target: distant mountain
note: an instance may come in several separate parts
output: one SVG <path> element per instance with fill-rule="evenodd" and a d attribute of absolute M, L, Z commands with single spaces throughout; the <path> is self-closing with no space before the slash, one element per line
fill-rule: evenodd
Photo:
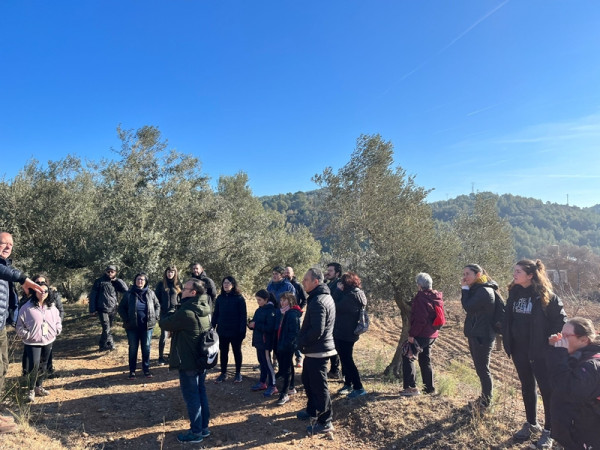
<path fill-rule="evenodd" d="M 496 199 L 500 217 L 505 219 L 512 225 L 515 241 L 515 249 L 517 257 L 533 257 L 546 249 L 550 244 L 566 245 L 589 246 L 595 253 L 600 254 L 600 204 L 589 208 L 563 205 L 548 202 L 544 203 L 540 200 L 507 194 L 499 196 L 491 193 L 484 193 Z M 265 208 L 277 210 L 287 215 L 289 223 L 306 225 L 327 249 L 327 237 L 323 231 L 325 225 L 319 220 L 320 190 L 313 191 L 282 194 L 260 198 Z M 431 203 L 434 219 L 444 222 L 452 221 L 461 211 L 467 211 L 473 207 L 474 195 L 462 195 L 453 199 Z"/>

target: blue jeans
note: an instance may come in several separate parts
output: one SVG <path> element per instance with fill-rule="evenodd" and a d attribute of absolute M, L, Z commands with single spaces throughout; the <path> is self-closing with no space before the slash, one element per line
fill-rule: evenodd
<path fill-rule="evenodd" d="M 184 371 L 180 370 L 179 375 L 181 392 L 186 405 L 190 422 L 191 433 L 200 434 L 203 430 L 208 428 L 210 414 L 207 395 L 205 386 L 206 370 L 190 370 Z"/>
<path fill-rule="evenodd" d="M 141 345 L 142 359 L 142 369 L 144 373 L 149 372 L 150 362 L 150 346 L 153 330 L 141 330 L 136 328 L 132 330 L 126 330 L 129 346 L 129 368 L 130 372 L 135 372 L 137 364 L 138 347 Z"/>

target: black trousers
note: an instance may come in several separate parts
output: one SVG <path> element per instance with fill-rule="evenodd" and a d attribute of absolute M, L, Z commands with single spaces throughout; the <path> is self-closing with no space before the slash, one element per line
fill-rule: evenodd
<path fill-rule="evenodd" d="M 277 355 L 279 362 L 279 373 L 283 379 L 283 383 L 282 388 L 280 391 L 281 395 L 287 394 L 289 390 L 294 388 L 295 384 L 294 379 L 295 375 L 294 362 L 293 363 L 294 352 L 278 352 Z"/>
<path fill-rule="evenodd" d="M 490 362 L 490 357 L 495 340 L 495 338 L 468 337 L 469 348 L 477 375 L 479 377 L 482 389 L 482 400 L 485 404 L 489 404 L 491 401 L 493 393 L 493 383 L 491 373 L 489 368 Z"/>
<path fill-rule="evenodd" d="M 429 393 L 434 392 L 433 371 L 431 361 L 431 348 L 436 339 L 435 338 L 431 339 L 426 337 L 416 337 L 415 341 L 422 347 L 423 351 L 418 354 L 418 362 L 421 373 L 421 377 L 425 388 L 425 392 Z M 415 362 L 408 359 L 407 357 L 403 356 L 402 360 L 403 366 L 403 388 L 412 388 L 416 387 L 416 371 Z"/>
<path fill-rule="evenodd" d="M 25 358 L 25 372 L 27 376 L 28 387 L 30 391 L 37 387 L 41 387 L 46 376 L 48 358 L 52 350 L 52 344 L 42 345 L 32 345 L 24 344 Z"/>
<path fill-rule="evenodd" d="M 521 385 L 522 396 L 525 408 L 527 421 L 532 424 L 537 423 L 537 387 L 539 387 L 544 407 L 544 429 L 551 430 L 551 384 L 545 358 L 541 357 L 531 361 L 529 357 L 528 348 L 519 348 L 525 346 L 512 342 L 511 347 L 512 357 Z"/>
<path fill-rule="evenodd" d="M 102 329 L 102 333 L 100 338 L 99 345 L 100 350 L 109 348 L 110 349 L 114 348 L 114 343 L 113 338 L 111 332 L 111 328 L 115 317 L 115 313 L 98 312 L 99 319 Z"/>
<path fill-rule="evenodd" d="M 302 376 L 302 380 L 308 400 L 306 410 L 310 417 L 317 417 L 318 422 L 324 425 L 332 420 L 332 406 L 327 379 L 327 363 L 330 357 L 320 358 L 305 357 L 303 367 Z"/>
<path fill-rule="evenodd" d="M 231 345 L 232 350 L 234 357 L 236 370 L 236 374 L 241 372 L 242 360 L 242 342 L 244 338 L 243 336 L 231 337 L 225 337 L 219 336 L 220 359 L 220 363 L 221 373 L 226 373 L 227 369 L 228 363 L 229 346 Z"/>
<path fill-rule="evenodd" d="M 359 372 L 353 359 L 353 349 L 355 342 L 344 341 L 335 339 L 335 346 L 338 353 L 344 378 L 344 385 L 352 386 L 354 390 L 364 389 L 360 377 Z"/>

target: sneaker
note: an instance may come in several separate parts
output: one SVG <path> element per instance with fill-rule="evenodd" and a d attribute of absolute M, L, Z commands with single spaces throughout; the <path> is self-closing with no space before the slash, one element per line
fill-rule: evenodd
<path fill-rule="evenodd" d="M 157 364 L 159 366 L 163 366 L 167 364 L 166 360 L 162 357 L 159 357 Z"/>
<path fill-rule="evenodd" d="M 436 394 L 436 392 L 435 388 L 426 388 L 423 390 L 423 394 L 434 395 Z"/>
<path fill-rule="evenodd" d="M 350 385 L 344 385 L 342 388 L 337 391 L 337 394 L 342 395 L 346 395 L 350 394 L 353 390 L 352 386 Z"/>
<path fill-rule="evenodd" d="M 234 381 L 232 382 L 237 383 L 241 383 L 243 379 L 241 373 L 239 373 L 239 372 L 235 374 Z"/>
<path fill-rule="evenodd" d="M 297 394 L 297 390 L 294 388 L 289 388 L 288 391 L 288 395 L 293 395 Z"/>
<path fill-rule="evenodd" d="M 543 429 L 542 432 L 540 439 L 537 440 L 536 447 L 538 449 L 551 449 L 553 446 L 554 441 L 549 430 Z"/>
<path fill-rule="evenodd" d="M 312 435 L 320 433 L 326 433 L 332 431 L 334 431 L 334 428 L 331 422 L 327 422 L 326 424 L 322 424 L 318 422 L 313 425 L 309 425 L 307 428 L 307 432 Z"/>
<path fill-rule="evenodd" d="M 533 433 L 538 433 L 542 431 L 542 427 L 538 423 L 534 424 L 530 424 L 529 422 L 525 422 L 521 429 L 513 435 L 513 438 L 520 441 L 524 441 L 529 439 Z"/>
<path fill-rule="evenodd" d="M 153 378 L 153 374 L 150 372 L 145 372 L 144 375 L 147 378 Z"/>
<path fill-rule="evenodd" d="M 337 380 L 340 379 L 340 372 L 338 371 L 329 371 L 327 374 L 328 378 L 331 379 Z"/>
<path fill-rule="evenodd" d="M 206 438 L 210 436 L 211 435 L 211 431 L 207 428 L 206 428 L 202 430 L 201 435 L 204 438 Z"/>
<path fill-rule="evenodd" d="M 34 402 L 35 400 L 35 390 L 30 390 L 25 400 L 30 403 Z"/>
<path fill-rule="evenodd" d="M 281 406 L 288 402 L 289 402 L 290 398 L 287 394 L 283 394 L 282 396 L 281 394 L 276 404 L 279 406 Z"/>
<path fill-rule="evenodd" d="M 362 389 L 354 390 L 350 393 L 347 396 L 348 399 L 356 398 L 367 394 L 366 390 L 363 387 Z"/>
<path fill-rule="evenodd" d="M 298 368 L 302 368 L 303 366 L 303 359 L 301 358 L 297 358 L 296 361 L 295 367 Z"/>
<path fill-rule="evenodd" d="M 222 373 L 215 379 L 214 383 L 217 384 L 224 382 L 227 378 L 227 374 L 226 373 Z"/>
<path fill-rule="evenodd" d="M 38 396 L 47 396 L 50 394 L 49 391 L 40 386 L 36 386 L 38 387 L 35 387 L 35 394 Z"/>
<path fill-rule="evenodd" d="M 297 413 L 297 418 L 300 420 L 308 420 L 312 417 L 305 411 L 307 410 L 302 410 Z"/>
<path fill-rule="evenodd" d="M 203 440 L 203 436 L 200 434 L 196 434 L 190 431 L 186 432 L 188 433 L 182 433 L 177 435 L 177 440 L 182 443 L 201 443 Z"/>
<path fill-rule="evenodd" d="M 251 387 L 251 390 L 254 391 L 258 391 L 265 390 L 267 389 L 267 385 L 265 383 L 259 382 L 257 383 Z"/>
<path fill-rule="evenodd" d="M 414 387 L 408 387 L 410 388 L 406 388 L 401 391 L 400 390 L 400 395 L 403 396 L 409 397 L 416 396 L 420 395 L 420 392 L 418 388 Z"/>
<path fill-rule="evenodd" d="M 130 372 L 128 376 L 129 381 L 130 380 L 134 380 L 136 377 L 136 376 L 135 372 Z"/>
<path fill-rule="evenodd" d="M 274 385 L 272 385 L 267 388 L 263 394 L 266 397 L 268 397 L 278 393 L 279 392 L 276 386 Z"/>

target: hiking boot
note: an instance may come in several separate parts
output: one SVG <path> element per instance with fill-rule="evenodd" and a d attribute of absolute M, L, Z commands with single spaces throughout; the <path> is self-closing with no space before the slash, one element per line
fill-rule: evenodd
<path fill-rule="evenodd" d="M 177 436 L 177 440 L 182 443 L 201 443 L 203 440 L 203 436 L 200 434 L 196 434 L 190 431 L 186 432 L 188 433 L 182 433 Z"/>
<path fill-rule="evenodd" d="M 276 404 L 279 406 L 281 406 L 288 402 L 289 402 L 290 398 L 287 394 L 281 394 Z"/>
<path fill-rule="evenodd" d="M 307 410 L 302 410 L 297 413 L 297 418 L 300 420 L 308 420 L 312 417 L 305 411 Z"/>
<path fill-rule="evenodd" d="M 265 390 L 267 389 L 267 385 L 265 383 L 259 382 L 257 383 L 251 387 L 251 390 L 254 391 L 258 391 Z"/>
<path fill-rule="evenodd" d="M 318 422 L 313 425 L 309 425 L 307 428 L 307 432 L 312 435 L 320 433 L 326 433 L 332 431 L 334 431 L 334 428 L 331 422 L 327 422 L 326 424 L 322 424 Z"/>
<path fill-rule="evenodd" d="M 340 375 L 341 375 L 339 371 L 329 371 L 327 374 L 327 376 L 329 379 L 338 380 L 340 379 Z"/>
<path fill-rule="evenodd" d="M 27 395 L 25 401 L 31 403 L 35 401 L 35 390 L 30 390 Z"/>
<path fill-rule="evenodd" d="M 529 422 L 525 422 L 521 429 L 513 435 L 513 438 L 520 441 L 524 441 L 530 439 L 533 433 L 538 433 L 542 431 L 542 427 L 538 423 L 534 424 L 530 424 Z"/>
<path fill-rule="evenodd" d="M 265 397 L 269 397 L 270 396 L 278 393 L 278 390 L 276 386 L 274 385 L 272 385 L 267 388 L 263 394 Z"/>
<path fill-rule="evenodd" d="M 222 373 L 215 379 L 214 383 L 217 384 L 224 382 L 227 378 L 227 374 L 226 373 Z"/>
<path fill-rule="evenodd" d="M 342 395 L 346 395 L 350 394 L 353 390 L 352 386 L 350 385 L 344 385 L 342 388 L 337 391 L 337 394 Z"/>
<path fill-rule="evenodd" d="M 347 396 L 348 399 L 356 398 L 367 394 L 366 390 L 364 388 L 362 389 L 354 390 L 350 393 Z"/>
<path fill-rule="evenodd" d="M 416 396 L 420 395 L 420 392 L 418 388 L 414 387 L 408 387 L 410 388 L 406 388 L 399 392 L 401 396 L 409 397 Z"/>
<path fill-rule="evenodd" d="M 554 441 L 549 430 L 543 429 L 541 435 L 536 444 L 536 448 L 539 449 L 551 449 L 553 446 Z"/>
<path fill-rule="evenodd" d="M 36 395 L 41 397 L 43 396 L 47 396 L 50 394 L 49 391 L 40 386 L 34 388 L 34 390 Z"/>
<path fill-rule="evenodd" d="M 236 383 L 241 383 L 243 379 L 241 373 L 237 372 L 239 373 L 236 373 L 233 382 Z"/>
<path fill-rule="evenodd" d="M 135 372 L 130 372 L 128 376 L 128 379 L 131 380 L 135 380 L 136 376 Z"/>

